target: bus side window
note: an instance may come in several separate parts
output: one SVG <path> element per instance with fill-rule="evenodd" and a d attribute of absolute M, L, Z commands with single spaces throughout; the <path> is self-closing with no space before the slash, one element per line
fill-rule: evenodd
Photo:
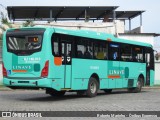
<path fill-rule="evenodd" d="M 113 44 L 115 43 L 111 44 L 113 43 L 109 44 L 109 60 L 113 60 L 118 61 L 119 59 L 119 45 L 117 44 Z"/>
<path fill-rule="evenodd" d="M 134 62 L 138 62 L 136 53 L 133 52 L 132 55 L 132 61 Z"/>
<path fill-rule="evenodd" d="M 102 60 L 107 59 L 108 59 L 108 53 L 107 55 L 108 51 L 108 46 L 106 42 L 95 42 L 94 45 L 94 58 Z"/>
<path fill-rule="evenodd" d="M 84 58 L 86 58 L 91 59 L 92 57 L 90 52 L 87 46 L 86 49 L 84 53 Z"/>
<path fill-rule="evenodd" d="M 51 43 L 52 47 L 52 52 L 53 56 L 60 56 L 60 48 L 59 39 L 60 39 L 57 34 L 53 34 L 52 37 L 52 41 L 51 39 L 52 45 Z"/>
<path fill-rule="evenodd" d="M 77 58 L 92 59 L 93 57 L 93 43 L 88 40 L 90 39 L 86 38 L 79 37 L 78 39 L 77 37 L 76 46 L 76 56 Z"/>
<path fill-rule="evenodd" d="M 83 54 L 82 51 L 78 50 L 80 51 L 77 51 L 77 57 L 79 58 L 83 58 Z"/>
<path fill-rule="evenodd" d="M 137 62 L 144 62 L 143 52 L 143 48 L 139 47 L 140 46 L 135 46 L 133 49 L 133 58 L 136 59 Z"/>
<path fill-rule="evenodd" d="M 58 42 L 54 42 L 54 52 L 53 50 L 54 56 L 59 56 L 58 47 Z"/>
<path fill-rule="evenodd" d="M 93 57 L 93 42 L 90 41 L 92 40 L 85 38 L 84 37 L 84 42 L 85 40 L 84 45 L 85 46 L 84 57 L 86 59 L 92 59 Z"/>
<path fill-rule="evenodd" d="M 125 44 L 121 44 L 121 49 L 120 50 L 121 56 L 120 54 L 121 59 L 119 60 L 129 62 L 133 61 L 132 53 L 132 49 L 131 45 Z"/>
<path fill-rule="evenodd" d="M 76 41 L 77 39 L 76 44 L 76 48 L 75 46 L 76 50 L 75 49 L 76 53 L 76 58 L 83 58 L 84 56 L 84 52 L 85 50 L 84 41 L 82 40 L 83 39 L 79 37 L 79 39 L 77 36 Z"/>
<path fill-rule="evenodd" d="M 145 48 L 145 61 L 147 65 L 147 67 L 152 68 L 150 69 L 154 69 L 154 60 L 153 49 L 149 48 Z"/>

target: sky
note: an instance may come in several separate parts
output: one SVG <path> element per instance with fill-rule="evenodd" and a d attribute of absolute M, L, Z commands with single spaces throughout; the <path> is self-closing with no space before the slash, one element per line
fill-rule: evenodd
<path fill-rule="evenodd" d="M 138 10 L 144 10 L 146 11 L 142 14 L 143 22 L 143 32 L 148 33 L 160 33 L 160 17 L 159 13 L 160 9 L 160 0 L 0 0 L 0 4 L 4 5 L 5 6 L 119 6 L 119 8 L 115 10 L 126 10 L 124 11 L 131 10 L 131 11 Z M 139 20 L 140 18 L 138 17 L 132 20 L 132 29 L 139 26 L 140 22 Z M 160 37 L 156 37 L 158 38 L 155 38 L 155 49 L 157 49 L 160 53 Z"/>

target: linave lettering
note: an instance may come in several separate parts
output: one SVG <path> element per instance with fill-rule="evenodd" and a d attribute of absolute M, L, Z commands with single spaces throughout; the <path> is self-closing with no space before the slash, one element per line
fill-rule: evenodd
<path fill-rule="evenodd" d="M 109 70 L 109 74 L 111 75 L 120 74 L 124 74 L 124 70 Z"/>
<path fill-rule="evenodd" d="M 16 65 L 18 66 L 13 66 L 12 69 L 21 70 L 31 69 L 31 66 L 20 66 Z"/>

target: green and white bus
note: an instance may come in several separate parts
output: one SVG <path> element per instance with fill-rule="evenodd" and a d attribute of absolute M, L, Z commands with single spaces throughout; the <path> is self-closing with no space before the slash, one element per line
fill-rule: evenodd
<path fill-rule="evenodd" d="M 97 95 L 98 90 L 103 90 L 107 93 L 112 91 L 112 89 L 122 88 L 126 88 L 130 92 L 140 92 L 142 87 L 147 84 L 152 86 L 154 82 L 154 58 L 152 46 L 150 44 L 144 43 L 128 40 L 118 38 L 113 35 L 109 34 L 90 31 L 84 30 L 69 30 L 60 28 L 48 27 L 27 27 L 29 28 L 10 29 L 5 32 L 3 36 L 3 81 L 4 85 L 13 89 L 37 89 L 41 88 L 46 90 L 46 93 L 55 96 L 60 96 L 64 95 L 66 91 L 70 92 L 75 91 L 80 95 L 85 94 L 90 97 L 93 97 Z"/>

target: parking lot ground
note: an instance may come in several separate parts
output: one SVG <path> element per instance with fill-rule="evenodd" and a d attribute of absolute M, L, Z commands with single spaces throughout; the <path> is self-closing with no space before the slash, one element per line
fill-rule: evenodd
<path fill-rule="evenodd" d="M 85 96 L 79 96 L 74 92 L 69 92 L 64 95 L 66 96 L 60 97 L 53 97 L 47 94 L 46 95 L 44 90 L 0 90 L 0 107 L 1 111 L 160 111 L 160 89 L 156 88 L 156 89 L 147 88 L 143 88 L 141 93 L 128 93 L 127 90 L 123 89 L 113 90 L 112 94 L 107 94 L 100 90 L 97 96 L 93 98 L 89 98 Z"/>

